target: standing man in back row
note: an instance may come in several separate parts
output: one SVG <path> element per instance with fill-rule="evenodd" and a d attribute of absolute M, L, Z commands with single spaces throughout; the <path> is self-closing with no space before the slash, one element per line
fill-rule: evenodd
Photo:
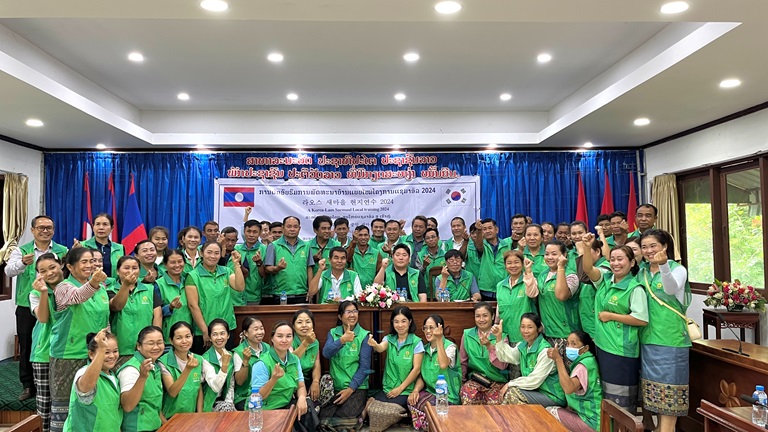
<path fill-rule="evenodd" d="M 479 264 L 478 284 L 481 296 L 483 301 L 496 301 L 496 287 L 499 282 L 505 278 L 507 274 L 505 268 L 503 255 L 505 251 L 512 250 L 512 238 L 501 239 L 498 237 L 499 229 L 495 220 L 491 218 L 476 221 L 476 226 L 480 227 L 482 233 L 473 239 Z"/>
<path fill-rule="evenodd" d="M 313 277 L 313 267 L 315 263 L 309 248 L 309 244 L 298 237 L 301 229 L 299 217 L 294 216 L 287 216 L 282 223 L 283 235 L 267 246 L 264 264 L 266 272 L 273 277 L 273 284 L 274 296 L 270 298 L 264 298 L 261 304 L 279 304 L 279 299 L 282 292 L 286 292 L 288 304 L 299 304 L 307 301 L 308 283 Z"/>
<path fill-rule="evenodd" d="M 401 237 L 400 243 L 408 245 L 411 257 L 410 266 L 416 269 L 416 260 L 419 253 L 424 245 L 424 237 L 427 227 L 428 219 L 422 215 L 417 215 L 412 221 L 411 234 Z"/>

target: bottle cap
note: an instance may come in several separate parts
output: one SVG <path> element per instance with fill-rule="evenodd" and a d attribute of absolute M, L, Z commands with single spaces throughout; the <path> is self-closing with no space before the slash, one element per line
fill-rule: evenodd
<path fill-rule="evenodd" d="M 442 375 L 438 375 L 438 380 L 444 380 L 445 378 L 445 376 L 441 374 Z"/>
<path fill-rule="evenodd" d="M 259 388 L 255 388 L 252 390 L 252 394 L 255 393 L 259 393 L 260 389 Z"/>
<path fill-rule="evenodd" d="M 764 386 L 760 385 L 757 385 L 756 388 L 757 391 L 764 391 Z"/>

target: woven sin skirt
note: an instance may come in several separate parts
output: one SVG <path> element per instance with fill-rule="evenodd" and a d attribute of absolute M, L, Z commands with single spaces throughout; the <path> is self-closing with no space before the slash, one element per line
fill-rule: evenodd
<path fill-rule="evenodd" d="M 641 387 L 643 408 L 661 415 L 680 417 L 686 416 L 689 409 L 689 347 L 670 347 L 655 345 L 642 345 L 641 350 Z"/>

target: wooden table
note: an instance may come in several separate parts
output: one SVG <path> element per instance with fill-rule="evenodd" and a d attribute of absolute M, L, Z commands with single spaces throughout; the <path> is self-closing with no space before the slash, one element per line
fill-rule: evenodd
<path fill-rule="evenodd" d="M 708 339 L 708 329 L 710 325 L 714 326 L 716 339 L 721 339 L 721 329 L 726 328 L 738 328 L 740 332 L 740 339 L 745 342 L 745 329 L 754 329 L 754 343 L 760 344 L 760 315 L 756 312 L 729 312 L 725 310 L 717 309 L 707 309 L 703 309 L 704 339 Z"/>
<path fill-rule="evenodd" d="M 524 432 L 535 431 L 558 432 L 567 432 L 567 429 L 540 405 L 450 405 L 448 415 L 438 415 L 433 405 L 427 404 L 425 408 L 431 432 L 462 432 L 473 431 L 496 432 Z"/>
<path fill-rule="evenodd" d="M 754 432 L 765 431 L 765 428 L 761 428 L 752 423 L 752 407 L 741 407 L 727 408 L 719 407 L 706 400 L 701 400 L 701 407 L 696 411 L 704 417 L 704 432 Z"/>
<path fill-rule="evenodd" d="M 182 432 L 192 431 L 196 432 L 233 431 L 248 431 L 248 411 L 238 411 L 236 412 L 225 412 L 182 414 L 176 414 L 164 425 L 157 432 Z M 296 407 L 292 405 L 290 409 L 263 411 L 263 432 L 290 432 L 297 417 Z"/>

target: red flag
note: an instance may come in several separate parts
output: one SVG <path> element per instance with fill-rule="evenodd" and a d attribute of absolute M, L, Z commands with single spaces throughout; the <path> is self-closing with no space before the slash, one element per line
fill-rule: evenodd
<path fill-rule="evenodd" d="M 610 183 L 607 171 L 606 170 L 605 175 L 604 183 L 605 182 L 604 194 L 600 212 L 602 214 L 607 214 L 609 215 L 614 212 L 614 207 Z"/>
<path fill-rule="evenodd" d="M 577 173 L 578 189 L 577 208 L 576 213 L 575 220 L 584 222 L 589 227 L 588 220 L 588 216 L 586 198 L 583 184 L 580 172 Z"/>
<path fill-rule="evenodd" d="M 89 182 L 89 175 L 86 171 L 84 178 L 84 191 L 86 199 L 86 214 L 82 222 L 82 227 L 80 240 L 85 240 L 91 238 L 93 234 L 92 229 L 92 219 L 93 221 L 91 202 L 91 196 Z"/>
<path fill-rule="evenodd" d="M 635 221 L 635 216 L 637 205 L 637 201 L 634 182 L 634 176 L 631 171 L 629 174 L 630 179 L 629 190 L 629 195 L 627 213 L 627 221 L 629 228 L 629 232 L 633 232 L 637 229 Z"/>
<path fill-rule="evenodd" d="M 147 233 L 141 217 L 135 192 L 133 173 L 131 174 L 130 189 L 124 212 L 125 219 L 123 223 L 123 228 L 122 243 L 126 251 L 133 251 L 137 243 L 143 240 L 147 239 Z"/>
<path fill-rule="evenodd" d="M 118 233 L 118 228 L 117 211 L 115 195 L 115 191 L 113 173 L 110 173 L 109 179 L 108 190 L 110 194 L 109 199 L 108 213 L 112 216 L 114 222 L 111 237 L 111 241 L 115 242 L 119 242 Z"/>

